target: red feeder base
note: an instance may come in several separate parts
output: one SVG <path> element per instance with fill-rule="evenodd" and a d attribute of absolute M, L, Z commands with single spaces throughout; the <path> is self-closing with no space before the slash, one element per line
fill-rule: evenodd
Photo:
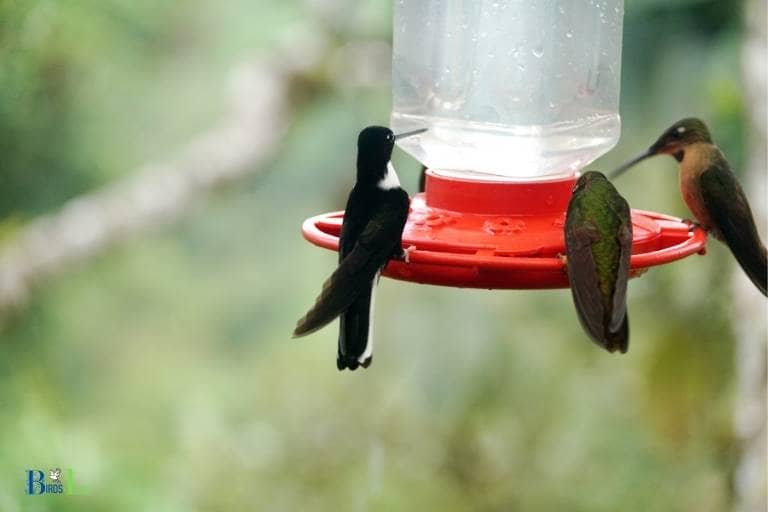
<path fill-rule="evenodd" d="M 559 255 L 565 253 L 563 229 L 566 210 L 576 178 L 534 182 L 501 183 L 448 178 L 427 170 L 426 192 L 413 197 L 408 221 L 403 233 L 403 247 L 415 246 L 416 250 L 410 253 L 410 262 L 390 261 L 382 274 L 392 278 L 426 284 L 487 289 L 525 289 L 568 288 L 568 277 Z M 672 216 L 632 209 L 634 238 L 630 267 L 632 277 L 636 277 L 649 267 L 671 262 L 696 253 L 704 254 L 706 245 L 706 232 L 698 227 L 693 227 Z M 302 228 L 304 237 L 314 245 L 337 251 L 343 212 L 334 212 L 306 219 Z"/>

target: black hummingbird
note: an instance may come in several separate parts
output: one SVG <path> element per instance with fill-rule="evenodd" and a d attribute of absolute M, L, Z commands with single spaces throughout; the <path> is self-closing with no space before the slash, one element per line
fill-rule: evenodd
<path fill-rule="evenodd" d="M 387 127 L 371 126 L 361 131 L 358 137 L 357 180 L 348 198 L 339 241 L 339 265 L 324 285 L 313 307 L 297 323 L 293 336 L 300 337 L 318 330 L 340 316 L 337 364 L 339 370 L 347 369 L 354 370 L 359 366 L 368 367 L 372 360 L 372 313 L 374 301 L 374 291 L 380 273 L 390 258 L 408 260 L 408 251 L 403 251 L 401 238 L 409 210 L 409 195 L 402 188 L 390 159 L 396 140 L 427 131 L 422 129 L 396 135 Z"/>
<path fill-rule="evenodd" d="M 629 337 L 626 297 L 632 242 L 632 225 L 629 205 L 602 173 L 591 171 L 579 177 L 567 210 L 564 232 L 566 247 L 566 265 L 573 299 L 580 322 L 592 340 L 610 352 L 627 352 Z"/>
<path fill-rule="evenodd" d="M 751 210 L 745 194 L 723 153 L 714 143 L 707 127 L 700 119 L 686 118 L 669 127 L 647 151 L 613 171 L 612 178 L 617 176 L 644 159 L 659 154 L 670 154 L 680 163 L 680 186 L 683 199 L 701 226 L 715 238 L 726 244 L 744 271 L 757 288 L 766 296 L 768 285 L 768 266 L 766 249 L 759 236 Z"/>

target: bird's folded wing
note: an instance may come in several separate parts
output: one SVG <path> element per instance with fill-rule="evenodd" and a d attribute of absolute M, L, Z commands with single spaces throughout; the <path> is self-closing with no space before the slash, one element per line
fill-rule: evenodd
<path fill-rule="evenodd" d="M 567 268 L 570 285 L 579 318 L 585 329 L 592 338 L 599 343 L 604 337 L 602 320 L 604 316 L 604 309 L 600 293 L 596 267 L 591 248 L 594 228 L 585 226 L 571 227 L 567 226 L 565 232 L 567 255 Z"/>
<path fill-rule="evenodd" d="M 384 265 L 395 249 L 400 238 L 407 213 L 407 209 L 401 213 L 392 206 L 383 206 L 369 221 L 350 253 L 343 259 L 335 271 L 324 283 L 323 288 L 314 305 L 304 317 L 298 321 L 293 336 L 298 337 L 309 334 L 325 326 L 345 311 L 366 287 L 370 287 L 373 277 Z"/>
<path fill-rule="evenodd" d="M 750 236 L 748 226 L 751 216 L 746 198 L 734 175 L 729 170 L 719 169 L 713 167 L 704 171 L 699 177 L 699 187 L 704 205 L 708 213 L 712 216 L 716 226 L 726 241 L 738 243 L 748 243 Z"/>
<path fill-rule="evenodd" d="M 704 171 L 699 177 L 701 194 L 705 208 L 710 215 L 719 235 L 728 246 L 738 262 L 756 286 L 765 294 L 767 285 L 766 251 L 761 241 L 746 197 L 734 174 L 727 168 L 723 167 L 712 167 Z"/>
<path fill-rule="evenodd" d="M 622 325 L 625 321 L 626 317 L 626 296 L 628 283 L 633 234 L 632 226 L 631 213 L 628 203 L 621 197 L 617 197 L 616 209 L 615 213 L 619 219 L 626 219 L 622 224 L 618 233 L 618 241 L 620 248 L 620 254 L 613 298 L 612 316 L 608 327 L 611 332 L 617 332 L 622 329 Z"/>

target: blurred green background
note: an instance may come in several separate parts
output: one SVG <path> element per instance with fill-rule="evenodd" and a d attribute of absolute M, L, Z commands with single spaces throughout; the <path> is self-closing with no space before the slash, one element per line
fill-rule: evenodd
<path fill-rule="evenodd" d="M 270 166 L 210 195 L 175 224 L 120 245 L 46 282 L 0 332 L 0 510 L 166 510 L 355 510 L 718 511 L 731 509 L 737 448 L 733 434 L 734 356 L 729 278 L 737 268 L 723 245 L 711 242 L 708 254 L 656 269 L 631 283 L 629 297 L 632 338 L 628 355 L 618 357 L 595 348 L 580 330 L 568 291 L 500 292 L 447 289 L 383 280 L 376 306 L 376 363 L 366 371 L 340 373 L 335 368 L 336 325 L 298 342 L 288 335 L 335 264 L 335 255 L 304 243 L 298 228 L 305 217 L 341 208 L 352 181 L 356 133 L 364 125 L 388 122 L 390 93 L 388 81 L 365 87 L 338 87 L 339 78 L 318 73 L 295 101 L 295 120 Z M 285 43 L 285 31 L 307 27 L 330 32 L 330 50 L 350 42 L 391 39 L 391 2 L 232 0 L 228 2 L 120 0 L 0 0 L 0 246 L 41 213 L 54 212 L 67 200 L 124 177 L 145 162 L 164 158 L 215 121 L 224 108 L 227 73 L 238 63 Z M 629 0 L 626 7 L 622 93 L 623 138 L 617 148 L 590 167 L 607 170 L 648 145 L 670 123 L 689 114 L 705 118 L 737 172 L 744 166 L 744 102 L 741 79 L 742 3 L 736 0 Z M 617 184 L 634 207 L 690 216 L 679 196 L 675 161 L 655 158 Z M 89 495 L 30 497 L 24 494 L 25 469 L 72 468 Z M 418 164 L 399 152 L 395 162 L 405 187 L 415 191 Z"/>

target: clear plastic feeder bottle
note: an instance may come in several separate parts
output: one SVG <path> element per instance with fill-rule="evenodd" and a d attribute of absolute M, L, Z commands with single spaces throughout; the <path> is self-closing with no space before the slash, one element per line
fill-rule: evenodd
<path fill-rule="evenodd" d="M 398 141 L 400 146 L 434 171 L 450 176 L 497 180 L 540 180 L 574 174 L 614 146 L 620 136 L 619 101 L 623 0 L 396 0 L 394 14 L 393 83 L 393 110 L 391 124 L 395 133 L 425 127 L 430 130 L 423 135 Z"/>

